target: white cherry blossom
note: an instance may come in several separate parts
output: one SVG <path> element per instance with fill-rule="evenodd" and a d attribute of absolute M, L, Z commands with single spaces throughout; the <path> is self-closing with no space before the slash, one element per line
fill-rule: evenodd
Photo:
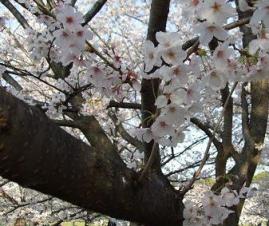
<path fill-rule="evenodd" d="M 236 191 L 231 191 L 226 187 L 224 187 L 221 191 L 222 205 L 224 206 L 231 207 L 238 204 L 240 200 L 239 201 L 239 197 Z"/>
<path fill-rule="evenodd" d="M 168 100 L 167 96 L 163 95 L 159 95 L 156 100 L 155 103 L 155 104 L 157 107 L 158 108 L 162 108 L 166 106 L 167 106 Z"/>
<path fill-rule="evenodd" d="M 188 72 L 189 72 L 186 65 L 182 64 L 178 64 L 171 67 L 171 68 L 169 72 L 170 72 L 170 77 L 174 80 L 178 80 L 181 84 L 183 87 L 188 81 Z"/>
<path fill-rule="evenodd" d="M 162 49 L 161 48 L 160 53 L 163 59 L 167 64 L 171 64 L 174 65 L 182 63 L 185 58 L 187 57 L 187 53 L 183 50 L 182 49 L 181 45 L 174 45 L 168 48 Z"/>
<path fill-rule="evenodd" d="M 258 33 L 261 21 L 265 26 L 265 28 L 269 28 L 269 2 L 266 0 L 261 0 L 256 3 L 256 5 L 257 9 L 254 12 L 252 18 L 251 16 L 250 25 L 251 27 L 253 32 L 256 33 Z"/>
<path fill-rule="evenodd" d="M 228 43 L 224 43 L 224 44 L 218 46 L 215 50 L 213 54 L 213 58 L 215 67 L 216 67 L 217 71 L 225 72 L 227 69 L 228 64 L 229 60 L 233 53 L 232 49 L 230 47 L 229 49 Z"/>
<path fill-rule="evenodd" d="M 229 17 L 237 15 L 235 10 L 231 5 L 227 4 L 225 0 L 205 0 L 201 5 L 201 7 L 199 11 L 198 10 L 198 14 L 202 19 L 206 19 L 209 23 L 214 23 L 218 25 L 223 25 Z"/>
<path fill-rule="evenodd" d="M 174 131 L 174 130 L 171 124 L 169 123 L 168 122 L 166 117 L 162 116 L 161 116 L 157 118 L 151 127 L 151 130 L 154 136 L 157 137 L 162 137 L 168 135 L 173 135 Z"/>
<path fill-rule="evenodd" d="M 143 47 L 144 53 L 145 71 L 146 72 L 148 72 L 152 70 L 154 66 L 161 66 L 161 61 L 159 53 L 152 42 L 148 40 L 146 40 L 144 44 L 144 49 Z"/>
<path fill-rule="evenodd" d="M 222 87 L 223 89 L 226 84 L 226 80 L 222 73 L 215 71 L 217 70 L 211 70 L 208 74 L 208 75 L 206 79 L 209 87 L 216 91 L 221 89 Z"/>
<path fill-rule="evenodd" d="M 269 34 L 264 32 L 263 30 L 260 34 L 257 39 L 252 40 L 249 44 L 249 51 L 251 55 L 252 53 L 252 55 L 256 53 L 259 49 L 262 51 L 268 51 L 269 49 Z"/>
<path fill-rule="evenodd" d="M 76 11 L 75 8 L 67 4 L 65 4 L 55 9 L 56 15 L 56 19 L 62 23 L 65 28 L 70 28 L 70 29 L 80 25 L 83 21 L 83 15 L 79 12 Z"/>
<path fill-rule="evenodd" d="M 201 44 L 206 45 L 213 39 L 213 37 L 217 38 L 219 40 L 226 40 L 228 37 L 228 33 L 221 27 L 213 23 L 203 22 L 204 23 L 200 23 L 195 27 L 195 31 L 200 34 L 199 41 L 200 39 Z"/>
<path fill-rule="evenodd" d="M 185 109 L 174 104 L 169 104 L 164 108 L 162 112 L 167 119 L 166 118 L 167 123 L 171 124 L 176 123 L 174 124 L 179 124 L 179 125 L 183 124 L 185 120 L 185 116 L 187 113 Z"/>
<path fill-rule="evenodd" d="M 156 40 L 157 40 L 159 44 L 158 46 L 160 50 L 169 48 L 177 44 L 178 43 L 179 45 L 179 42 L 180 38 L 179 33 L 175 32 L 163 32 L 161 31 L 156 33 Z"/>

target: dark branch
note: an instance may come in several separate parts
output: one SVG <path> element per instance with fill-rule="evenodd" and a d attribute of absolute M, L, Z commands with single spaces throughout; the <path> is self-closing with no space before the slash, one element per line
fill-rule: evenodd
<path fill-rule="evenodd" d="M 113 108 L 111 107 L 119 108 L 134 109 L 140 110 L 141 108 L 141 104 L 135 103 L 119 102 L 118 102 L 111 100 L 108 105 L 107 108 Z"/>
<path fill-rule="evenodd" d="M 161 177 L 157 175 L 153 175 L 149 178 L 147 177 L 139 187 L 137 182 L 139 175 L 126 167 L 113 146 L 109 147 L 105 145 L 102 149 L 102 139 L 98 139 L 100 144 L 97 148 L 91 147 L 67 133 L 46 117 L 38 108 L 29 106 L 9 94 L 2 88 L 0 88 L 0 175 L 21 185 L 57 197 L 86 209 L 105 214 L 114 217 L 156 226 L 166 225 L 175 226 L 181 225 L 183 220 L 182 214 L 183 206 L 181 199 L 170 185 Z"/>
<path fill-rule="evenodd" d="M 9 0 L 0 0 L 1 2 L 13 15 L 21 25 L 24 29 L 29 28 L 30 26 L 27 21 L 19 11 L 11 4 Z"/>
<path fill-rule="evenodd" d="M 102 8 L 104 6 L 107 1 L 108 0 L 97 0 L 91 9 L 85 14 L 84 19 L 84 23 L 81 25 L 84 26 L 90 22 Z"/>

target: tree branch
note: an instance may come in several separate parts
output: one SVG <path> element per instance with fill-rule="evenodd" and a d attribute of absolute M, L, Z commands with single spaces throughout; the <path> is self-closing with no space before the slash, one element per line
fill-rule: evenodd
<path fill-rule="evenodd" d="M 113 108 L 111 107 L 119 108 L 134 109 L 141 110 L 141 104 L 135 103 L 122 102 L 118 102 L 111 100 L 108 105 L 107 108 Z"/>
<path fill-rule="evenodd" d="M 143 143 L 142 143 L 138 140 L 131 136 L 125 129 L 122 124 L 123 123 L 120 123 L 117 117 L 114 113 L 110 112 L 109 115 L 109 116 L 114 123 L 116 128 L 116 131 L 120 134 L 122 138 L 131 144 L 135 147 L 142 151 L 144 150 L 144 148 Z"/>
<path fill-rule="evenodd" d="M 27 21 L 19 11 L 11 4 L 9 0 L 0 0 L 0 1 L 13 15 L 21 25 L 24 29 L 29 28 L 30 28 L 30 26 Z"/>
<path fill-rule="evenodd" d="M 99 148 L 91 147 L 67 133 L 50 120 L 37 107 L 30 107 L 6 92 L 2 87 L 0 89 L 0 175 L 21 185 L 57 197 L 86 209 L 102 213 L 117 218 L 139 222 L 149 225 L 160 226 L 164 225 L 175 226 L 181 225 L 183 221 L 182 211 L 183 205 L 180 198 L 171 186 L 162 178 L 156 175 L 146 178 L 139 187 L 136 182 L 139 175 L 126 167 L 116 151 L 110 146 L 111 150 L 101 150 L 102 139 L 99 140 L 100 144 Z"/>
<path fill-rule="evenodd" d="M 218 151 L 221 151 L 222 149 L 222 145 L 220 141 L 218 141 L 216 137 L 204 123 L 197 118 L 192 117 L 190 120 L 190 121 L 200 129 L 210 138 L 211 138 L 214 145 Z"/>
<path fill-rule="evenodd" d="M 102 8 L 104 6 L 107 1 L 108 0 L 97 0 L 91 9 L 85 14 L 84 19 L 84 23 L 81 25 L 84 26 L 90 22 Z"/>

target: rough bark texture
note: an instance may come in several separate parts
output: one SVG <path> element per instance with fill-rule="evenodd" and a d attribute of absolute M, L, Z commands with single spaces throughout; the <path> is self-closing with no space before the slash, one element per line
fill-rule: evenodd
<path fill-rule="evenodd" d="M 142 183 L 136 184 L 138 175 L 126 167 L 111 145 L 111 150 L 101 150 L 98 148 L 91 147 L 70 135 L 50 121 L 39 109 L 29 106 L 7 93 L 1 87 L 0 92 L 0 175 L 22 185 L 65 200 L 85 208 L 123 219 L 137 221 L 149 225 L 181 225 L 182 221 L 182 204 L 181 199 L 178 195 L 166 181 L 155 175 L 145 178 Z M 105 149 L 110 148 L 105 145 Z"/>

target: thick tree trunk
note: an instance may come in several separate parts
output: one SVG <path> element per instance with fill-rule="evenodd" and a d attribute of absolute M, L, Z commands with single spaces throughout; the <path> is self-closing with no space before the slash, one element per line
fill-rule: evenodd
<path fill-rule="evenodd" d="M 136 184 L 138 175 L 126 167 L 115 150 L 111 146 L 111 150 L 101 150 L 90 147 L 81 141 L 73 137 L 50 121 L 39 109 L 27 106 L 26 104 L 12 96 L 0 88 L 0 175 L 10 180 L 17 182 L 22 185 L 62 199 L 87 209 L 99 212 L 118 218 L 140 222 L 150 225 L 181 225 L 182 221 L 182 212 L 183 208 L 181 199 L 168 183 L 160 177 L 154 174 L 144 180 L 142 184 Z"/>

